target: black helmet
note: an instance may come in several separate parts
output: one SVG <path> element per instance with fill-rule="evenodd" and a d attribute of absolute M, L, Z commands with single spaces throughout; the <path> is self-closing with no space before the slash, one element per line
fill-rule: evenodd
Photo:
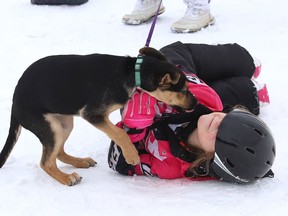
<path fill-rule="evenodd" d="M 222 180 L 239 183 L 248 183 L 267 176 L 274 177 L 274 173 L 270 170 L 275 158 L 275 145 L 274 140 L 270 131 L 264 122 L 254 115 L 243 110 L 236 109 L 227 114 L 220 125 L 216 138 L 215 149 L 215 154 L 213 162 L 211 164 L 212 171 Z"/>

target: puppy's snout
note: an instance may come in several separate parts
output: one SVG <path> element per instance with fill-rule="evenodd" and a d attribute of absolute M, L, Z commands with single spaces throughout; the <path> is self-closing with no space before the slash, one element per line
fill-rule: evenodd
<path fill-rule="evenodd" d="M 183 109 L 184 108 L 186 112 L 192 112 L 195 108 L 198 103 L 198 101 L 190 91 L 188 91 L 185 96 L 184 102 L 185 101 L 184 105 Z"/>
<path fill-rule="evenodd" d="M 178 97 L 178 103 L 175 103 L 173 107 L 177 109 L 178 111 L 185 112 L 192 112 L 195 108 L 198 103 L 197 99 L 194 96 L 191 92 L 187 90 L 188 91 L 182 92 L 180 93 Z"/>

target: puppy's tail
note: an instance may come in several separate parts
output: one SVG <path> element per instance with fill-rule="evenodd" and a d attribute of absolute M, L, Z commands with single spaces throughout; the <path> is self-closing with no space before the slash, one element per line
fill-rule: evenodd
<path fill-rule="evenodd" d="M 17 141 L 21 131 L 21 126 L 18 122 L 13 115 L 14 114 L 11 114 L 11 118 L 10 125 L 9 133 L 5 144 L 0 154 L 0 168 L 4 165 L 13 148 Z"/>

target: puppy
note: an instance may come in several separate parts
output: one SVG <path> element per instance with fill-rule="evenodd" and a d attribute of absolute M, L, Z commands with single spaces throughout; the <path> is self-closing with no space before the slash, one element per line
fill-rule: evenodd
<path fill-rule="evenodd" d="M 134 57 L 126 57 L 100 54 L 82 55 L 59 55 L 46 57 L 37 61 L 27 68 L 19 80 L 14 92 L 9 133 L 6 142 L 0 155 L 0 168 L 4 165 L 18 138 L 22 127 L 34 133 L 39 139 L 42 144 L 43 150 L 40 165 L 44 171 L 62 184 L 71 186 L 80 182 L 81 178 L 77 173 L 67 174 L 59 170 L 56 164 L 56 159 L 79 168 L 86 168 L 96 165 L 94 159 L 73 157 L 64 151 L 64 145 L 73 127 L 73 116 L 80 116 L 104 133 L 118 144 L 122 150 L 127 163 L 136 164 L 140 162 L 137 151 L 126 133 L 111 122 L 108 117 L 111 112 L 123 107 L 137 86 L 146 91 L 157 99 L 173 106 L 187 110 L 193 109 L 195 102 L 193 95 L 188 91 L 186 77 L 179 69 L 172 64 L 158 51 L 152 48 L 142 48 L 140 51 L 141 59 Z M 140 84 L 135 83 L 135 63 L 139 73 L 138 80 Z"/>

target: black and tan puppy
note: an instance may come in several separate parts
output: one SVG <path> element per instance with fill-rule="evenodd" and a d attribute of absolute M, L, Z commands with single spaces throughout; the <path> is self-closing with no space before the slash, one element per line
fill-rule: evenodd
<path fill-rule="evenodd" d="M 17 85 L 14 92 L 9 133 L 4 147 L 0 155 L 0 168 L 4 165 L 20 134 L 21 127 L 28 129 L 38 137 L 43 146 L 43 151 L 40 165 L 48 174 L 63 184 L 68 185 L 75 185 L 82 179 L 77 173 L 67 174 L 59 170 L 56 164 L 56 159 L 79 168 L 87 168 L 96 164 L 92 158 L 79 158 L 68 155 L 64 150 L 64 145 L 73 127 L 73 116 L 80 116 L 107 135 L 120 146 L 127 162 L 131 164 L 139 164 L 139 157 L 136 149 L 125 132 L 112 124 L 108 117 L 111 112 L 122 107 L 127 101 L 136 87 L 135 80 L 135 68 L 136 58 L 97 54 L 90 55 L 65 55 L 51 56 L 41 59 L 34 63 L 24 72 Z M 141 88 L 158 99 L 168 104 L 186 109 L 192 109 L 194 105 L 193 95 L 187 91 L 186 77 L 158 51 L 152 48 L 144 48 L 139 51 L 143 56 L 143 61 L 140 65 Z"/>

